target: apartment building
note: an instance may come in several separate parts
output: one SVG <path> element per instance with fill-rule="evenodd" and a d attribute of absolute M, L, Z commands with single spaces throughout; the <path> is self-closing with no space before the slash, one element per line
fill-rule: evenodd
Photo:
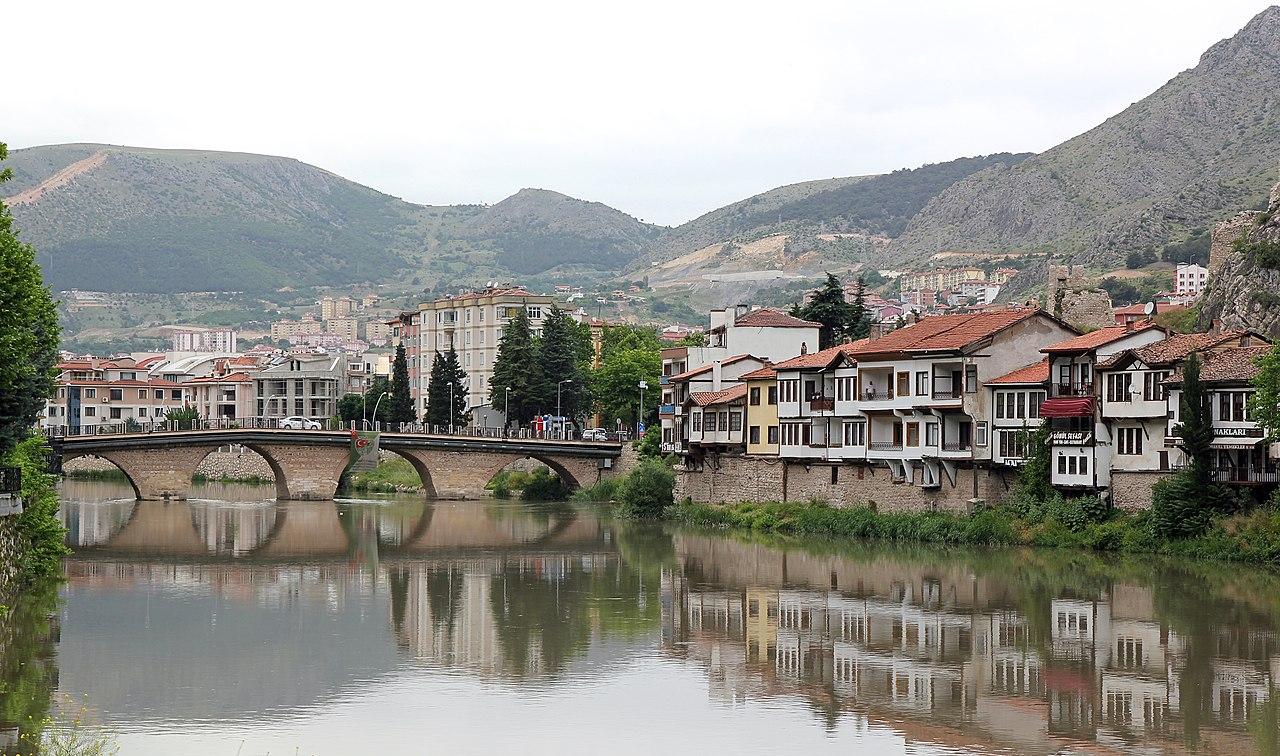
<path fill-rule="evenodd" d="M 172 351 L 180 352 L 233 353 L 237 351 L 238 341 L 238 331 L 230 328 L 209 328 L 190 326 L 167 326 L 164 328 L 170 332 Z"/>
<path fill-rule="evenodd" d="M 59 364 L 55 395 L 46 404 L 42 426 L 46 428 L 62 428 L 73 434 L 96 426 L 134 423 L 145 425 L 163 421 L 167 412 L 186 406 L 190 399 L 190 390 L 178 383 L 150 377 L 143 364 L 131 358 L 105 360 L 91 359 L 64 361 Z"/>
<path fill-rule="evenodd" d="M 1113 451 L 1119 451 L 1109 425 L 1104 423 L 1099 400 L 1101 385 L 1097 368 L 1125 350 L 1146 347 L 1168 338 L 1167 330 L 1149 321 L 1104 328 L 1050 345 L 1043 349 L 1049 360 L 1049 396 L 1041 406 L 1041 414 L 1051 425 L 1049 441 L 1052 464 L 1051 482 L 1056 486 L 1071 489 L 1100 490 L 1110 488 Z M 1124 396 L 1129 397 L 1133 386 L 1129 383 L 1123 390 Z M 1116 387 L 1113 396 L 1118 397 L 1120 389 Z"/>
<path fill-rule="evenodd" d="M 327 333 L 337 336 L 341 341 L 348 342 L 352 342 L 358 340 L 359 334 L 359 321 L 352 317 L 335 317 L 325 320 L 325 328 Z"/>
<path fill-rule="evenodd" d="M 326 321 L 338 318 L 347 318 L 357 310 L 357 302 L 349 296 L 341 296 L 337 297 L 325 296 L 319 302 L 321 319 Z"/>
<path fill-rule="evenodd" d="M 298 416 L 325 421 L 337 415 L 337 402 L 342 393 L 344 363 L 345 357 L 323 355 L 314 357 L 294 356 L 262 369 L 254 378 L 256 399 L 255 416 L 260 419 L 278 419 L 291 416 Z"/>
<path fill-rule="evenodd" d="M 857 360 L 851 355 L 869 341 L 861 340 L 785 360 L 775 365 L 779 454 L 787 458 L 841 461 L 848 459 L 866 459 L 866 416 L 855 409 L 857 373 Z"/>
<path fill-rule="evenodd" d="M 271 330 L 271 339 L 278 342 L 324 332 L 323 323 L 316 319 L 312 313 L 306 313 L 298 320 L 283 320 L 272 323 Z"/>
<path fill-rule="evenodd" d="M 197 410 L 202 418 L 233 420 L 253 417 L 255 413 L 255 387 L 251 372 L 238 371 L 192 379 L 185 384 L 191 394 L 191 403 Z"/>
<path fill-rule="evenodd" d="M 1174 275 L 1174 294 L 1180 297 L 1196 298 L 1202 294 L 1207 284 L 1208 271 L 1206 267 L 1191 263 L 1178 263 Z"/>
<path fill-rule="evenodd" d="M 373 320 L 365 324 L 365 340 L 369 342 L 378 344 L 386 342 L 391 338 L 393 329 L 389 322 L 378 320 Z"/>
<path fill-rule="evenodd" d="M 1280 469 L 1264 443 L 1267 434 L 1249 411 L 1249 402 L 1254 392 L 1252 381 L 1258 371 L 1257 360 L 1271 350 L 1271 345 L 1251 343 L 1247 346 L 1235 346 L 1213 350 L 1204 354 L 1199 376 L 1209 396 L 1213 434 L 1211 444 L 1215 451 L 1213 475 L 1217 482 L 1245 485 L 1280 482 Z M 1177 446 L 1176 427 L 1181 421 L 1182 372 L 1178 370 L 1164 381 L 1168 394 L 1169 423 L 1165 441 L 1173 468 L 1186 465 L 1185 453 Z"/>
<path fill-rule="evenodd" d="M 518 288 L 492 288 L 439 299 L 419 305 L 420 328 L 418 336 L 420 363 L 418 388 L 420 401 L 425 402 L 431 361 L 436 353 L 447 351 L 451 345 L 458 353 L 460 362 L 467 375 L 468 406 L 472 411 L 473 422 L 483 425 L 500 424 L 502 419 L 490 405 L 489 386 L 502 332 L 509 320 L 522 308 L 527 312 L 534 334 L 540 334 L 544 322 L 555 303 L 554 297 L 537 294 Z"/>
<path fill-rule="evenodd" d="M 949 291 L 958 288 L 961 284 L 973 281 L 984 282 L 988 279 L 984 270 L 977 268 L 957 268 L 955 269 L 943 269 L 914 273 L 905 273 L 898 278 L 900 291 L 926 290 Z"/>
<path fill-rule="evenodd" d="M 392 360 L 399 346 L 404 346 L 408 371 L 410 380 L 411 395 L 418 410 L 419 418 L 425 414 L 427 401 L 426 382 L 430 367 L 429 362 L 425 367 L 421 363 L 421 341 L 419 336 L 421 316 L 419 312 L 401 312 L 396 318 L 386 321 L 391 333 Z"/>
<path fill-rule="evenodd" d="M 675 404 L 669 425 L 664 423 L 662 441 L 664 451 L 686 451 L 697 457 L 709 452 L 730 451 L 729 446 L 738 451 L 745 451 L 744 410 L 745 384 L 742 377 L 766 366 L 766 360 L 742 353 L 668 377 L 662 389 Z M 721 422 L 720 412 L 727 412 Z"/>

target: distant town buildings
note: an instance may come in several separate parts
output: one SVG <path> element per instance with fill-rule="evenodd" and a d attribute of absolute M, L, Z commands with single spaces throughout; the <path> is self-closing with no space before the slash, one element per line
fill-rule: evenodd
<path fill-rule="evenodd" d="M 1197 298 L 1203 293 L 1207 283 L 1208 269 L 1202 266 L 1192 263 L 1178 263 L 1174 275 L 1174 294 L 1181 297 Z"/>
<path fill-rule="evenodd" d="M 191 326 L 167 326 L 166 330 L 170 331 L 172 351 L 177 352 L 195 352 L 232 353 L 237 351 L 238 332 L 232 328 L 211 328 Z"/>

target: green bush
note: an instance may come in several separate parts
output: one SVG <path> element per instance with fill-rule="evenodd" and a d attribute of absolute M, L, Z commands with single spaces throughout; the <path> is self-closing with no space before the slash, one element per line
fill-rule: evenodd
<path fill-rule="evenodd" d="M 619 507 L 618 512 L 621 516 L 631 518 L 647 518 L 660 517 L 673 503 L 675 475 L 671 467 L 661 460 L 655 459 L 646 459 L 624 479 L 618 492 Z"/>
<path fill-rule="evenodd" d="M 556 474 L 545 468 L 539 468 L 533 472 L 523 486 L 521 493 L 521 499 L 528 501 L 562 501 L 568 498 L 570 489 Z"/>
<path fill-rule="evenodd" d="M 617 501 L 623 479 L 618 477 L 603 478 L 593 485 L 581 488 L 573 494 L 572 498 L 577 501 L 596 503 L 607 503 Z"/>
<path fill-rule="evenodd" d="M 45 447 L 41 438 L 31 437 L 20 442 L 10 454 L 6 464 L 21 468 L 23 511 L 16 519 L 19 551 L 17 581 L 22 586 L 36 581 L 57 578 L 61 573 L 60 559 L 70 552 L 64 544 L 65 531 L 57 515 L 59 504 L 54 477 L 46 472 Z"/>

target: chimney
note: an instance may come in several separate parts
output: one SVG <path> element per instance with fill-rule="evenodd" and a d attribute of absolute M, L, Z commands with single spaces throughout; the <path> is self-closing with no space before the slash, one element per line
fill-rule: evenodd
<path fill-rule="evenodd" d="M 1213 319 L 1211 325 L 1209 333 L 1216 336 L 1222 332 L 1222 319 Z"/>
<path fill-rule="evenodd" d="M 721 360 L 715 360 L 712 364 L 712 391 L 720 391 L 722 388 L 723 373 L 722 369 L 723 365 Z"/>
<path fill-rule="evenodd" d="M 748 314 L 750 308 L 745 304 L 739 304 L 734 307 L 733 319 L 735 324 L 741 318 Z"/>
<path fill-rule="evenodd" d="M 1124 323 L 1125 331 L 1130 332 L 1134 330 L 1134 319 L 1126 318 Z"/>

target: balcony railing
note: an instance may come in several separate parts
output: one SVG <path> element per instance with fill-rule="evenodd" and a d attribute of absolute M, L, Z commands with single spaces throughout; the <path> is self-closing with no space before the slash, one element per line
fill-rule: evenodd
<path fill-rule="evenodd" d="M 1053 396 L 1060 397 L 1091 396 L 1093 392 L 1092 384 L 1076 383 L 1054 383 L 1052 387 Z"/>
<path fill-rule="evenodd" d="M 0 467 L 0 494 L 4 494 L 17 495 L 21 493 L 21 469 L 17 467 L 10 467 Z"/>
<path fill-rule="evenodd" d="M 1226 468 L 1216 468 L 1211 471 L 1214 482 L 1227 483 L 1275 483 L 1280 482 L 1280 471 L 1271 471 L 1249 468 Z"/>
<path fill-rule="evenodd" d="M 941 447 L 943 451 L 950 452 L 967 452 L 972 450 L 972 444 L 968 442 L 952 441 L 942 442 Z"/>
<path fill-rule="evenodd" d="M 835 402 L 834 398 L 826 397 L 812 397 L 809 402 L 811 411 L 833 411 L 835 406 Z"/>
<path fill-rule="evenodd" d="M 902 442 L 888 441 L 871 441 L 868 447 L 870 450 L 881 451 L 890 451 L 901 450 L 903 446 Z"/>
<path fill-rule="evenodd" d="M 879 391 L 873 390 L 867 390 L 863 392 L 863 399 L 866 401 L 885 401 L 894 399 L 894 392 L 891 390 L 883 390 Z"/>
<path fill-rule="evenodd" d="M 932 398 L 936 400 L 955 399 L 962 399 L 962 392 L 957 388 L 935 388 L 932 393 Z"/>

